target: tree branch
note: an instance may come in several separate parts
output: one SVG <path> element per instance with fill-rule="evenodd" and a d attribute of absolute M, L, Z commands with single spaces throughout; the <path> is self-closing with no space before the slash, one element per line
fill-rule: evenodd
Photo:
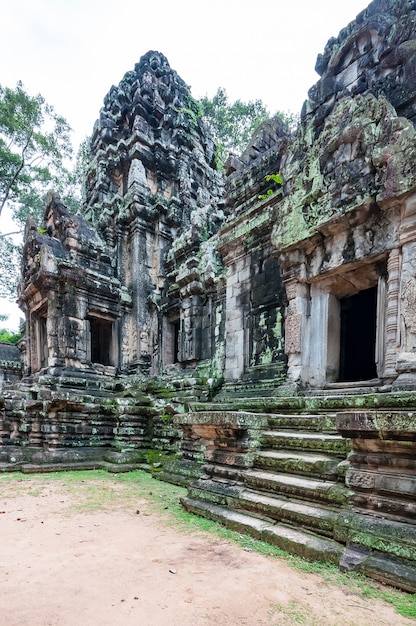
<path fill-rule="evenodd" d="M 14 231 L 7 233 L 0 233 L 0 238 L 8 237 L 9 236 L 23 233 L 23 229 L 19 229 L 21 230 Z"/>
<path fill-rule="evenodd" d="M 4 197 L 1 201 L 0 206 L 0 216 L 3 209 L 8 199 L 11 190 L 13 186 L 25 165 L 25 159 L 24 161 L 25 152 L 29 146 L 30 141 L 33 133 L 29 133 L 26 143 L 22 150 L 21 158 L 21 162 L 14 175 L 9 183 L 6 188 L 6 191 Z"/>

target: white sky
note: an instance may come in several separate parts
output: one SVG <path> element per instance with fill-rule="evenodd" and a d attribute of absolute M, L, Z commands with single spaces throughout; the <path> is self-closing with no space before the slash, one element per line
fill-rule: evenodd
<path fill-rule="evenodd" d="M 366 0 L 165 0 L 149 1 L 135 0 L 0 0 L 1 31 L 0 46 L 0 85 L 14 87 L 19 79 L 30 94 L 40 93 L 72 125 L 74 147 L 91 132 L 105 96 L 112 84 L 118 84 L 122 78 L 148 50 L 158 50 L 166 56 L 171 66 L 190 87 L 193 97 L 213 96 L 219 86 L 226 88 L 230 101 L 261 99 L 273 114 L 277 110 L 299 112 L 310 88 L 319 78 L 314 69 L 318 53 L 322 52 L 329 38 L 336 35 L 370 3 Z M 8 304 L 0 303 L 0 313 L 9 311 Z M 17 327 L 11 317 L 3 326 Z M 5 217 L 1 217 L 0 230 L 5 231 Z"/>

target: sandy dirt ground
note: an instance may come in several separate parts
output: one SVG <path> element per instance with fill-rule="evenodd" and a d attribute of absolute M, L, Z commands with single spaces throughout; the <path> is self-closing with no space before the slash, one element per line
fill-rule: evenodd
<path fill-rule="evenodd" d="M 315 574 L 299 572 L 280 559 L 260 555 L 204 532 L 187 532 L 173 525 L 142 496 L 136 497 L 131 487 L 121 483 L 116 477 L 107 479 L 113 497 L 102 496 L 102 503 L 97 507 L 101 487 L 87 477 L 80 486 L 67 484 L 59 479 L 49 480 L 43 476 L 34 476 L 24 480 L 0 478 L 0 521 L 1 541 L 0 564 L 0 624 L 10 626 L 200 626 L 210 625 L 233 626 L 270 626 L 276 624 L 339 625 L 376 625 L 416 624 L 396 614 L 393 607 L 381 601 L 366 598 L 346 587 L 339 587 Z"/>

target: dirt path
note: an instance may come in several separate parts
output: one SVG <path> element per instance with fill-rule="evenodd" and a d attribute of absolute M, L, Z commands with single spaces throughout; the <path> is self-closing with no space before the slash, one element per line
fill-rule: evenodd
<path fill-rule="evenodd" d="M 43 475 L 21 480 L 0 477 L 0 525 L 1 537 L 0 570 L 0 624 L 10 626 L 203 626 L 207 625 L 252 626 L 283 624 L 334 625 L 376 625 L 416 624 L 397 615 L 389 604 L 366 598 L 325 582 L 318 575 L 300 573 L 280 560 L 250 552 L 207 533 L 198 532 L 190 534 L 168 525 L 143 496 L 136 497 L 130 487 L 117 481 L 117 477 L 105 479 L 110 491 L 105 496 L 93 479 L 70 485 L 60 479 L 48 480 Z M 97 498 L 102 500 L 99 510 L 95 508 Z"/>

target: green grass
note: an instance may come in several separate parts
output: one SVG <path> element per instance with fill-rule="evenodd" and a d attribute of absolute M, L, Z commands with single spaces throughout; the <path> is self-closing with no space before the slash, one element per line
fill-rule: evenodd
<path fill-rule="evenodd" d="M 292 567 L 303 573 L 319 575 L 325 582 L 344 587 L 364 597 L 382 600 L 392 605 L 398 614 L 416 621 L 416 595 L 408 594 L 374 582 L 357 573 L 343 573 L 334 565 L 307 561 L 297 556 L 289 554 L 275 546 L 228 529 L 216 522 L 186 512 L 180 503 L 180 497 L 186 494 L 186 489 L 154 479 L 151 475 L 143 471 L 136 471 L 114 475 L 102 470 L 93 471 L 72 471 L 25 475 L 18 473 L 0 475 L 0 494 L 9 497 L 29 494 L 35 497 L 40 495 L 50 481 L 59 481 L 67 492 L 77 497 L 78 501 L 75 507 L 77 511 L 93 510 L 120 507 L 137 507 L 138 500 L 146 500 L 146 505 L 161 516 L 165 523 L 185 533 L 204 532 L 234 543 L 246 550 L 255 552 L 269 557 L 282 559 Z M 307 616 L 299 607 L 285 607 L 283 612 L 293 623 L 304 624 Z M 282 612 L 282 608 L 276 605 L 275 612 Z"/>
<path fill-rule="evenodd" d="M 286 606 L 279 603 L 273 605 L 270 611 L 270 618 L 281 616 L 285 619 L 285 624 L 299 624 L 307 626 L 322 626 L 322 620 L 316 621 L 315 619 L 311 619 L 310 611 L 309 607 L 303 606 L 296 601 L 290 601 Z"/>

